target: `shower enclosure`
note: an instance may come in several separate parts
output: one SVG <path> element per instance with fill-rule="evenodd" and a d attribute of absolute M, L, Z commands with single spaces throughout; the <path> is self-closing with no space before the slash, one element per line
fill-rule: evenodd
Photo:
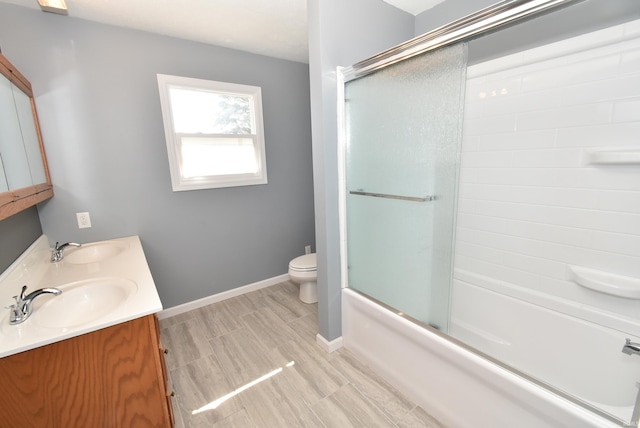
<path fill-rule="evenodd" d="M 346 156 L 347 164 L 347 227 L 348 235 L 349 285 L 427 324 L 446 331 L 448 325 L 452 256 L 450 248 L 453 234 L 459 146 L 462 129 L 462 106 L 466 69 L 466 44 L 460 44 L 407 60 L 360 80 L 346 84 L 345 95 L 349 140 Z"/>
<path fill-rule="evenodd" d="M 345 286 L 506 369 L 615 423 L 636 425 L 640 416 L 637 384 L 640 378 L 640 307 L 640 93 L 640 4 L 624 0 L 592 1 L 507 1 L 344 70 L 345 164 L 344 184 Z M 519 18 L 557 5 L 570 6 L 514 24 Z M 497 29 L 503 16 L 508 27 Z"/>

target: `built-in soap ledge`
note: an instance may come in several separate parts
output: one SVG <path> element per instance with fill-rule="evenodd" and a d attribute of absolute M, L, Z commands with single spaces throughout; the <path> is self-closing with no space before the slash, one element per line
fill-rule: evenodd
<path fill-rule="evenodd" d="M 569 279 L 581 286 L 592 290 L 611 295 L 631 299 L 640 299 L 640 279 L 636 278 L 619 275 L 597 270 L 567 264 Z"/>
<path fill-rule="evenodd" d="M 587 163 L 591 165 L 640 165 L 640 148 L 630 148 L 605 149 L 590 149 L 586 151 L 586 155 Z"/>

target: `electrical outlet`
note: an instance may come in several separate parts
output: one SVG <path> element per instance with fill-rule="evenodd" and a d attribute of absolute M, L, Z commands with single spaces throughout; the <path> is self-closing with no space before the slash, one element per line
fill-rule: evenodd
<path fill-rule="evenodd" d="M 306 246 L 305 247 L 305 254 L 310 254 L 311 252 L 311 247 L 312 246 L 308 245 Z"/>
<path fill-rule="evenodd" d="M 86 228 L 90 228 L 91 227 L 91 223 L 90 216 L 88 212 L 83 212 L 81 213 L 76 213 L 77 220 L 78 226 L 81 229 Z"/>

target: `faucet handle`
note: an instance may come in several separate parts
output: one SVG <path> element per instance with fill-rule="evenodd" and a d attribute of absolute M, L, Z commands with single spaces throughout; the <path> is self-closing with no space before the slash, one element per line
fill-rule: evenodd
<path fill-rule="evenodd" d="M 19 307 L 18 303 L 5 307 L 10 310 L 10 315 L 9 320 L 10 324 L 16 322 L 16 320 L 20 319 L 21 316 Z"/>
<path fill-rule="evenodd" d="M 12 309 L 18 307 L 25 298 L 26 295 L 27 285 L 24 285 L 21 290 L 21 291 L 18 296 L 17 294 L 11 297 L 15 300 L 15 303 L 11 305 L 3 307 L 6 309 Z"/>
<path fill-rule="evenodd" d="M 9 320 L 10 324 L 14 324 L 18 320 L 22 318 L 21 308 L 22 309 L 26 291 L 28 286 L 24 284 L 19 295 L 12 296 L 15 301 L 13 305 L 5 306 L 5 309 L 10 309 L 10 315 Z"/>
<path fill-rule="evenodd" d="M 72 242 L 68 242 L 61 245 L 60 246 L 58 241 L 57 243 L 56 241 L 54 249 L 53 248 L 51 258 L 50 260 L 52 263 L 61 261 L 63 258 L 63 250 L 68 246 L 81 247 L 81 244 L 76 243 Z"/>
<path fill-rule="evenodd" d="M 27 285 L 23 285 L 23 286 L 19 295 L 19 298 L 16 298 L 16 299 L 18 302 L 24 300 L 24 299 L 26 295 Z"/>
<path fill-rule="evenodd" d="M 7 306 L 4 306 L 5 309 L 15 310 L 17 308 L 18 304 L 18 296 L 12 296 L 12 297 L 15 301 L 16 302 L 12 304 Z"/>

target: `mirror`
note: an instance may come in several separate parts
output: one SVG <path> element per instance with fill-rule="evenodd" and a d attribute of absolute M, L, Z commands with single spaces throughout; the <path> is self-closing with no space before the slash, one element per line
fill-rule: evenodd
<path fill-rule="evenodd" d="M 0 221 L 53 196 L 53 191 L 47 165 L 30 82 L 0 53 Z"/>

